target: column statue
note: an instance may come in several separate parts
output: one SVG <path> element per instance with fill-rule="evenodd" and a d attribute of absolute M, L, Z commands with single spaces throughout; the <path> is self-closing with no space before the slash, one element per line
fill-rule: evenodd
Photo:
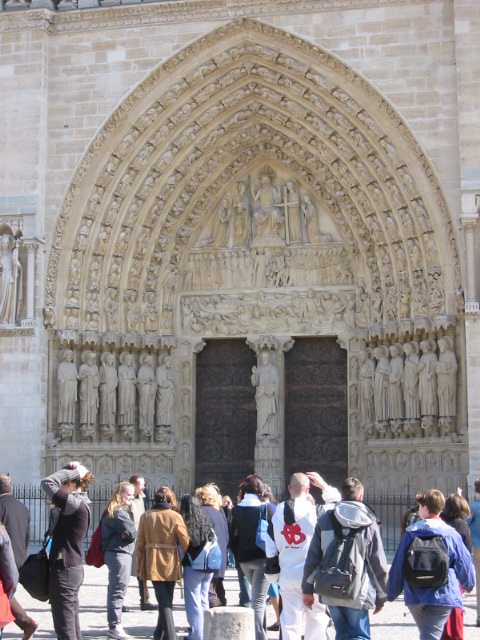
<path fill-rule="evenodd" d="M 371 355 L 371 349 L 367 348 L 360 351 L 362 362 L 359 375 L 360 375 L 360 423 L 362 428 L 368 435 L 372 435 L 372 431 L 375 421 L 374 398 L 374 387 L 375 363 Z"/>
<path fill-rule="evenodd" d="M 377 431 L 384 436 L 388 422 L 388 397 L 389 375 L 389 352 L 387 346 L 376 346 L 373 351 L 373 356 L 377 361 L 377 365 L 375 370 L 374 387 L 374 401 L 376 425 Z"/>
<path fill-rule="evenodd" d="M 103 440 L 112 440 L 115 432 L 115 421 L 117 404 L 116 399 L 116 392 L 118 384 L 118 376 L 117 371 L 114 365 L 115 361 L 114 355 L 110 352 L 105 352 L 101 355 L 100 378 L 100 419 L 99 421 Z"/>
<path fill-rule="evenodd" d="M 410 435 L 419 435 L 420 404 L 418 395 L 419 375 L 418 367 L 420 359 L 419 354 L 419 347 L 417 342 L 406 342 L 403 348 L 406 358 L 405 357 L 404 370 L 402 380 L 403 391 L 405 404 L 405 420 L 404 430 Z"/>
<path fill-rule="evenodd" d="M 73 431 L 75 419 L 75 405 L 77 398 L 77 377 L 78 373 L 75 365 L 73 362 L 73 351 L 69 349 L 65 349 L 60 352 L 60 362 L 57 371 L 58 407 L 57 422 L 59 425 L 59 430 L 58 435 L 60 440 L 71 440 L 73 436 Z"/>
<path fill-rule="evenodd" d="M 18 258 L 19 244 L 19 239 L 16 240 L 15 236 L 11 232 L 0 235 L 0 325 L 15 325 L 22 307 L 22 294 L 23 290 L 22 283 L 22 269 Z M 11 229 L 6 225 L 2 225 L 4 229 Z"/>
<path fill-rule="evenodd" d="M 135 370 L 133 364 L 133 355 L 127 351 L 120 354 L 120 365 L 118 371 L 118 423 L 122 429 L 122 435 L 125 441 L 133 441 L 135 434 L 135 419 L 136 379 Z"/>
<path fill-rule="evenodd" d="M 90 350 L 86 350 L 82 354 L 81 358 L 82 362 L 79 371 L 78 379 L 80 383 L 79 398 L 80 396 L 80 428 L 82 439 L 93 441 L 95 434 L 95 425 L 99 403 L 99 371 L 96 362 L 96 356 L 94 352 Z"/>
<path fill-rule="evenodd" d="M 140 435 L 145 439 L 149 439 L 153 434 L 154 422 L 155 399 L 157 387 L 155 380 L 155 373 L 153 365 L 153 359 L 150 354 L 145 353 L 140 356 L 140 367 L 137 377 L 137 384 L 139 399 L 139 429 Z"/>
<path fill-rule="evenodd" d="M 439 425 L 446 436 L 453 430 L 453 419 L 456 415 L 456 399 L 457 377 L 458 363 L 453 348 L 453 341 L 449 336 L 439 338 L 437 342 L 440 355 L 436 365 L 437 383 L 437 390 L 439 406 Z"/>
<path fill-rule="evenodd" d="M 257 427 L 256 437 L 257 441 L 264 438 L 275 439 L 279 436 L 279 429 L 277 412 L 278 408 L 279 379 L 276 365 L 271 362 L 271 356 L 268 351 L 264 350 L 260 353 L 260 363 L 258 367 L 252 367 L 251 384 L 256 387 Z"/>
<path fill-rule="evenodd" d="M 400 435 L 401 430 L 405 416 L 405 407 L 402 386 L 403 372 L 404 374 L 403 348 L 401 344 L 392 344 L 389 348 L 391 358 L 390 362 L 389 375 L 388 403 L 389 407 L 389 415 L 391 428 L 394 435 Z"/>
<path fill-rule="evenodd" d="M 163 427 L 167 427 L 167 431 L 171 427 L 172 423 L 175 394 L 174 383 L 170 373 L 171 365 L 172 360 L 170 356 L 166 356 L 162 364 L 157 367 L 156 374 L 157 391 L 156 392 L 156 418 L 157 432 Z"/>
<path fill-rule="evenodd" d="M 422 428 L 429 430 L 433 430 L 434 424 L 433 425 L 434 417 L 438 415 L 437 383 L 436 376 L 436 366 L 438 359 L 436 353 L 436 343 L 434 339 L 422 340 L 420 344 L 421 355 L 418 369 L 419 373 L 419 396 L 422 419 Z"/>

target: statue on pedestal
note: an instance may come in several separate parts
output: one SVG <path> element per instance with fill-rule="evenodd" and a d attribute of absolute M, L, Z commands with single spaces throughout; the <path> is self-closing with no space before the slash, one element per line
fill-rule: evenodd
<path fill-rule="evenodd" d="M 418 367 L 419 375 L 419 396 L 422 419 L 422 428 L 429 432 L 434 430 L 434 417 L 438 415 L 437 381 L 436 376 L 436 366 L 438 359 L 436 353 L 436 343 L 434 339 L 422 340 L 420 343 L 420 349 L 422 353 Z"/>
<path fill-rule="evenodd" d="M 96 362 L 96 356 L 94 352 L 90 350 L 83 351 L 81 358 L 82 364 L 79 370 L 78 380 L 80 381 L 80 389 L 79 393 L 80 401 L 80 430 L 82 438 L 93 442 L 95 434 L 95 425 L 99 403 L 99 371 Z"/>
<path fill-rule="evenodd" d="M 278 406 L 279 380 L 278 373 L 276 365 L 271 362 L 271 356 L 268 351 L 264 350 L 260 353 L 260 363 L 257 369 L 255 365 L 252 369 L 251 381 L 252 385 L 256 387 L 257 425 L 257 431 L 256 433 L 257 441 L 264 438 L 275 439 L 279 436 L 278 413 L 277 414 Z"/>
<path fill-rule="evenodd" d="M 124 352 L 120 354 L 120 365 L 118 371 L 118 423 L 122 430 L 122 435 L 125 441 L 132 441 L 135 434 L 135 400 L 136 396 L 135 391 L 136 378 L 135 371 L 133 364 L 133 355 L 128 352 Z"/>
<path fill-rule="evenodd" d="M 144 439 L 148 439 L 153 435 L 154 423 L 155 397 L 156 397 L 157 385 L 155 381 L 155 374 L 153 364 L 153 357 L 149 354 L 142 354 L 140 357 L 140 367 L 137 377 L 137 385 L 139 397 L 139 430 L 140 434 Z"/>
<path fill-rule="evenodd" d="M 367 435 L 371 435 L 375 421 L 374 400 L 374 387 L 375 363 L 371 355 L 371 348 L 361 350 L 360 355 L 362 359 L 362 364 L 360 370 L 360 425 Z"/>
<path fill-rule="evenodd" d="M 0 225 L 0 232 L 0 325 L 15 325 L 22 307 L 22 269 L 18 257 L 21 232 L 19 229 L 14 237 L 9 225 Z"/>
<path fill-rule="evenodd" d="M 456 415 L 456 397 L 457 377 L 458 363 L 453 348 L 453 342 L 450 337 L 445 336 L 440 338 L 437 342 L 440 354 L 436 365 L 437 383 L 437 391 L 439 406 L 439 426 L 446 436 L 452 432 L 454 426 L 453 422 Z"/>
<path fill-rule="evenodd" d="M 58 406 L 57 422 L 59 425 L 59 431 L 58 435 L 60 440 L 72 440 L 73 432 L 75 417 L 75 405 L 77 398 L 77 377 L 78 373 L 75 365 L 73 362 L 73 351 L 69 349 L 65 349 L 60 352 L 60 363 L 57 370 Z"/>
<path fill-rule="evenodd" d="M 114 365 L 115 361 L 114 355 L 109 352 L 104 352 L 101 356 L 100 377 L 100 421 L 102 440 L 112 440 L 115 431 L 116 401 L 116 392 L 118 384 L 118 376 L 117 371 Z"/>
<path fill-rule="evenodd" d="M 157 427 L 167 426 L 170 427 L 172 423 L 172 417 L 175 398 L 175 392 L 173 380 L 170 373 L 171 364 L 171 360 L 170 356 L 166 356 L 162 364 L 156 368 L 156 381 L 157 385 L 156 396 L 156 423 Z"/>
<path fill-rule="evenodd" d="M 403 347 L 406 358 L 405 359 L 402 382 L 405 406 L 405 418 L 404 431 L 409 435 L 419 435 L 420 405 L 418 394 L 419 376 L 418 366 L 420 360 L 419 353 L 419 347 L 417 342 L 407 342 Z"/>

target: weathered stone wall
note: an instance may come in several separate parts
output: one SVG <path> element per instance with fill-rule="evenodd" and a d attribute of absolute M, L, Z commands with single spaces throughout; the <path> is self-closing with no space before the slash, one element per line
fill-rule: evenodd
<path fill-rule="evenodd" d="M 65 193 L 83 152 L 109 114 L 148 73 L 182 47 L 240 14 L 256 17 L 328 49 L 372 82 L 403 116 L 435 168 L 449 204 L 455 228 L 459 229 L 462 193 L 479 194 L 480 175 L 478 166 L 479 106 L 478 62 L 480 9 L 475 0 L 417 0 L 406 4 L 402 1 L 355 3 L 355 8 L 339 9 L 334 0 L 320 11 L 310 2 L 273 3 L 255 2 L 228 3 L 223 8 L 212 2 L 178 4 L 173 22 L 169 3 L 52 14 L 47 11 L 30 11 L 0 14 L 0 74 L 3 89 L 0 99 L 0 142 L 4 152 L 0 159 L 0 216 L 28 215 L 29 235 L 46 238 L 46 252 L 37 253 L 36 316 L 41 316 L 45 270 L 53 230 Z M 15 384 L 5 370 L 22 361 L 30 363 L 22 382 L 25 392 L 15 399 L 17 421 L 25 433 L 32 433 L 28 477 L 35 480 L 40 474 L 40 455 L 47 417 L 46 398 L 47 374 L 46 337 L 39 323 L 36 338 L 0 338 L 0 390 L 10 393 Z M 0 409 L 2 433 L 8 428 L 9 447 L 2 447 L 0 467 L 16 449 L 17 439 L 10 434 L 13 407 Z M 467 333 L 470 363 L 474 363 L 480 351 L 478 331 Z M 472 399 L 470 406 L 470 428 L 480 419 Z M 25 472 L 25 465 L 19 461 L 13 470 Z M 469 366 L 467 373 L 469 389 L 474 378 Z M 463 232 L 459 232 L 458 241 L 463 246 Z"/>

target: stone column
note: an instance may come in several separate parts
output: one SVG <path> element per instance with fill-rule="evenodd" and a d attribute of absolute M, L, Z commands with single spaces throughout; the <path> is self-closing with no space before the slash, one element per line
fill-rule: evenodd
<path fill-rule="evenodd" d="M 479 312 L 479 304 L 476 290 L 475 275 L 475 258 L 474 231 L 478 218 L 478 212 L 471 213 L 462 213 L 460 217 L 462 226 L 465 231 L 465 245 L 466 253 L 465 257 L 466 265 L 466 281 L 465 304 L 465 312 Z"/>
<path fill-rule="evenodd" d="M 291 337 L 263 336 L 248 336 L 247 345 L 254 350 L 257 356 L 257 365 L 252 372 L 252 384 L 257 387 L 256 397 L 257 407 L 257 436 L 255 450 L 255 473 L 262 477 L 266 484 L 270 485 L 275 496 L 282 499 L 285 488 L 285 471 L 284 467 L 285 451 L 285 426 L 284 422 L 285 408 L 285 370 L 284 353 L 289 351 L 293 347 L 294 341 Z M 264 419 L 268 409 L 268 403 L 273 401 L 266 398 L 276 385 L 275 395 L 276 411 L 268 425 Z M 260 386 L 265 386 L 265 381 L 267 387 L 265 395 L 259 391 Z M 264 353 L 268 354 L 268 363 L 266 357 Z M 259 423 L 262 415 L 262 424 Z"/>
<path fill-rule="evenodd" d="M 37 242 L 30 240 L 24 240 L 22 244 L 26 247 L 27 253 L 27 289 L 26 320 L 33 320 L 35 317 L 35 254 L 38 246 Z"/>

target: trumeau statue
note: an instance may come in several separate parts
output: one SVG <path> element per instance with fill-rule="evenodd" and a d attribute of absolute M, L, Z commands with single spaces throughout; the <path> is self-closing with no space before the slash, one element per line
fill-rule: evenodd
<path fill-rule="evenodd" d="M 93 441 L 95 433 L 95 425 L 99 403 L 99 396 L 98 394 L 100 381 L 98 368 L 96 364 L 96 356 L 93 351 L 87 350 L 83 352 L 81 357 L 82 363 L 79 370 L 78 379 L 80 383 L 79 398 L 80 396 L 80 428 L 82 439 L 89 439 Z"/>
<path fill-rule="evenodd" d="M 9 226 L 4 224 L 0 228 L 0 325 L 15 325 L 22 307 L 22 269 L 18 257 L 21 231 L 17 230 L 15 237 Z"/>
<path fill-rule="evenodd" d="M 57 370 L 58 408 L 57 422 L 59 425 L 59 438 L 62 440 L 70 440 L 73 435 L 73 430 L 75 419 L 75 406 L 77 398 L 77 370 L 73 360 L 73 352 L 69 349 L 65 349 L 60 352 L 60 363 Z"/>
<path fill-rule="evenodd" d="M 264 438 L 271 439 L 276 439 L 279 435 L 278 414 L 277 416 L 278 406 L 279 379 L 276 365 L 272 363 L 270 353 L 264 349 L 260 354 L 259 361 L 259 365 L 252 368 L 251 382 L 256 387 L 257 425 L 257 431 L 256 433 L 257 441 Z"/>

